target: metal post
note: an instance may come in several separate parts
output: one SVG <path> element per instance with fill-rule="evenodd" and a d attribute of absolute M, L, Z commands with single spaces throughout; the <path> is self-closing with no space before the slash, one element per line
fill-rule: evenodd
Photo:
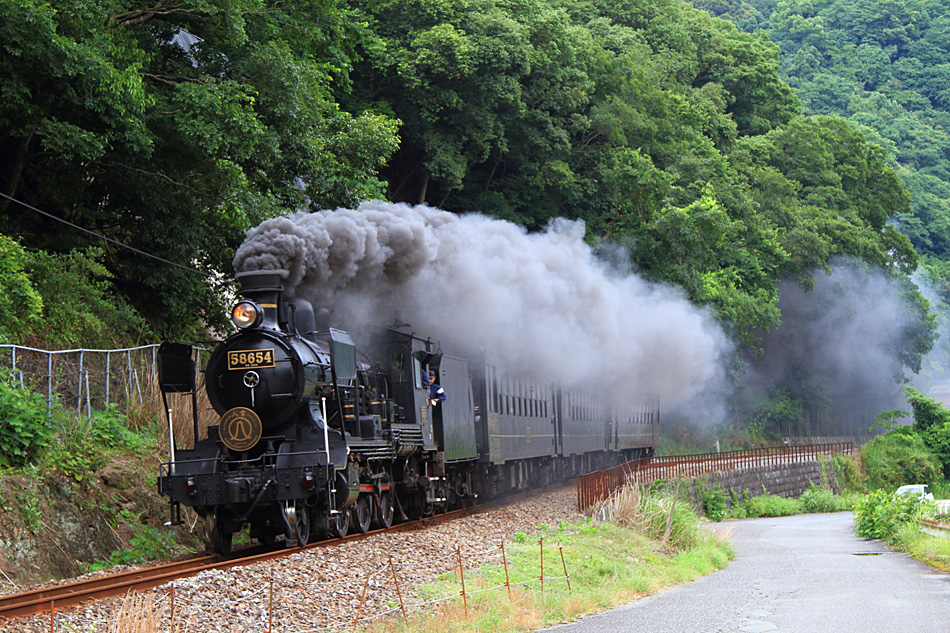
<path fill-rule="evenodd" d="M 79 365 L 77 403 L 77 419 L 81 417 L 82 407 L 82 402 L 83 384 L 82 380 L 83 364 L 84 353 L 81 349 L 79 356 Z"/>
<path fill-rule="evenodd" d="M 52 360 L 53 356 L 52 353 L 47 352 L 48 360 L 48 373 L 47 377 L 48 381 L 47 398 L 47 412 L 48 416 L 51 415 L 52 387 Z"/>
<path fill-rule="evenodd" d="M 353 629 L 356 630 L 357 625 L 359 621 L 359 617 L 361 613 L 362 608 L 365 603 L 365 598 L 369 582 L 372 572 L 368 573 L 363 586 L 361 594 L 361 600 L 354 619 L 353 624 Z"/>
<path fill-rule="evenodd" d="M 463 564 L 460 551 L 460 547 L 458 546 L 456 547 L 459 566 L 459 571 L 461 583 L 461 592 L 463 599 L 464 611 L 466 616 L 468 615 L 467 606 L 467 599 L 465 589 L 464 577 Z"/>
<path fill-rule="evenodd" d="M 273 633 L 273 588 L 274 580 L 272 576 L 268 577 L 269 581 L 269 618 L 268 629 L 267 633 Z"/>
<path fill-rule="evenodd" d="M 174 619 L 175 613 L 174 590 L 174 584 L 169 588 L 170 604 L 170 626 L 169 630 L 174 632 L 175 628 Z"/>
<path fill-rule="evenodd" d="M 544 590 L 544 570 L 543 547 L 543 535 L 539 539 L 540 561 L 540 588 L 542 594 Z"/>
<path fill-rule="evenodd" d="M 566 568 L 566 564 L 563 552 L 563 547 L 559 542 L 558 547 L 562 562 L 562 566 L 563 568 L 568 589 L 570 594 L 572 594 L 572 592 L 570 584 L 569 575 Z"/>
<path fill-rule="evenodd" d="M 505 584 L 508 595 L 510 601 L 511 599 L 511 594 L 509 574 L 505 552 L 504 543 L 502 542 L 501 546 L 501 550 L 503 558 L 503 563 L 505 571 L 506 579 Z"/>
<path fill-rule="evenodd" d="M 408 620 L 399 585 L 391 554 L 389 557 L 389 563 L 394 580 L 395 586 L 400 604 L 401 609 L 404 617 L 404 621 L 408 621 Z"/>
<path fill-rule="evenodd" d="M 111 370 L 110 366 L 111 356 L 111 351 L 106 351 L 105 386 L 105 404 L 107 407 L 109 403 L 110 391 L 110 386 Z"/>
<path fill-rule="evenodd" d="M 89 373 L 87 369 L 83 371 L 84 376 L 85 388 L 86 404 L 86 408 L 87 418 L 91 418 L 91 402 L 89 384 Z"/>

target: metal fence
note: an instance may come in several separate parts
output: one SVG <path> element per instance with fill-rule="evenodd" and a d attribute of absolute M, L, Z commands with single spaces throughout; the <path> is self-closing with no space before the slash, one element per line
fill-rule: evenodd
<path fill-rule="evenodd" d="M 855 446 L 850 442 L 797 446 L 781 446 L 713 453 L 645 458 L 629 461 L 615 467 L 582 475 L 577 478 L 577 494 L 578 510 L 583 513 L 589 513 L 593 507 L 606 500 L 625 485 L 649 483 L 661 479 L 694 477 L 706 474 L 762 466 L 772 466 L 816 460 L 819 455 L 830 455 L 840 453 L 850 454 Z"/>
<path fill-rule="evenodd" d="M 23 386 L 45 395 L 48 413 L 56 403 L 74 411 L 78 417 L 91 415 L 92 411 L 104 409 L 110 404 L 122 404 L 132 399 L 141 402 L 152 395 L 157 373 L 157 356 L 158 344 L 110 350 L 80 349 L 50 351 L 15 345 L 0 345 L 0 366 L 11 369 L 13 380 Z M 202 349 L 196 348 L 196 366 L 201 367 Z"/>

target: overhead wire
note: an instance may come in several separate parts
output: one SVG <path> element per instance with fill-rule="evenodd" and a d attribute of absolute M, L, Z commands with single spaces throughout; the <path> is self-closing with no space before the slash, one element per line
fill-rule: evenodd
<path fill-rule="evenodd" d="M 78 230 L 94 236 L 115 245 L 132 251 L 142 255 L 179 268 L 208 277 L 212 277 L 212 275 L 194 268 L 177 263 L 128 245 L 70 222 L 44 211 L 4 193 L 0 193 L 0 196 L 53 220 L 60 222 Z"/>

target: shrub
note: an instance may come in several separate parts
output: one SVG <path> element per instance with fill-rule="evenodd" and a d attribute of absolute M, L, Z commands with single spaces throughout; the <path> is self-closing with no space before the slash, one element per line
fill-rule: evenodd
<path fill-rule="evenodd" d="M 770 494 L 765 494 L 758 496 L 749 498 L 743 504 L 745 508 L 747 516 L 752 518 L 761 517 L 774 517 L 794 515 L 802 512 L 802 505 L 795 499 L 789 499 Z"/>
<path fill-rule="evenodd" d="M 123 300 L 114 293 L 110 280 L 111 274 L 101 262 L 105 252 L 100 248 L 91 247 L 62 254 L 39 251 L 29 254 L 29 272 L 33 285 L 43 300 L 42 332 L 35 328 L 33 333 L 50 345 L 111 348 L 116 343 L 135 343 L 147 329 L 144 319 Z"/>
<path fill-rule="evenodd" d="M 933 502 L 925 501 L 914 495 L 896 495 L 886 490 L 876 490 L 855 505 L 855 523 L 857 535 L 866 538 L 893 539 L 904 526 L 919 517 L 929 518 L 935 515 L 936 507 Z"/>
<path fill-rule="evenodd" d="M 17 342 L 22 335 L 29 331 L 32 325 L 39 320 L 43 304 L 41 297 L 34 288 L 26 271 L 28 255 L 16 241 L 4 235 L 0 235 L 0 341 L 7 343 Z"/>
<path fill-rule="evenodd" d="M 837 483 L 843 491 L 864 492 L 866 488 L 865 480 L 860 470 L 859 463 L 856 459 L 849 455 L 836 454 L 829 456 L 819 456 L 819 460 L 823 463 L 830 463 L 833 468 L 835 479 Z"/>
<path fill-rule="evenodd" d="M 51 422 L 47 414 L 47 404 L 43 396 L 19 385 L 14 379 L 11 370 L 4 369 L 0 371 L 0 466 L 9 467 L 21 467 L 36 461 L 48 445 L 52 436 Z"/>
<path fill-rule="evenodd" d="M 834 512 L 839 510 L 839 505 L 836 500 L 835 496 L 831 490 L 819 487 L 812 482 L 810 488 L 800 495 L 799 500 L 802 510 L 807 513 L 813 513 Z"/>
<path fill-rule="evenodd" d="M 875 438 L 861 448 L 861 458 L 867 472 L 867 483 L 870 490 L 887 489 L 889 492 L 906 483 L 932 483 L 942 478 L 942 469 L 937 458 L 920 437 L 905 427 Z"/>
<path fill-rule="evenodd" d="M 713 521 L 719 522 L 724 518 L 727 509 L 725 493 L 720 485 L 716 485 L 713 489 L 702 484 L 700 492 L 703 511 L 706 517 Z"/>

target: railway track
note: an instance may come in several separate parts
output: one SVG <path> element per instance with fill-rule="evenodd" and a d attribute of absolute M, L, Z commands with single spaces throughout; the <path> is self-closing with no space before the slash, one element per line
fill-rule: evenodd
<path fill-rule="evenodd" d="M 388 528 L 353 534 L 344 538 L 329 539 L 304 546 L 276 550 L 256 546 L 237 551 L 235 557 L 223 557 L 219 555 L 208 555 L 161 565 L 44 587 L 0 597 L 0 620 L 40 614 L 75 606 L 90 600 L 99 600 L 154 588 L 177 579 L 193 576 L 205 570 L 220 569 L 249 565 L 278 558 L 309 549 L 327 547 L 360 540 L 376 534 L 411 530 L 489 510 L 498 506 L 515 503 L 530 492 L 519 495 L 398 524 Z"/>

